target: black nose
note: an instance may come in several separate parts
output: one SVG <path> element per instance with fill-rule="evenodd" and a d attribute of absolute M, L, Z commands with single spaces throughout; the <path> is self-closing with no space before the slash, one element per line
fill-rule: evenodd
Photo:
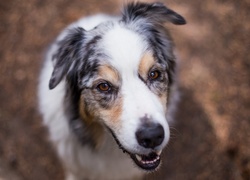
<path fill-rule="evenodd" d="M 163 127 L 159 124 L 151 123 L 145 123 L 137 130 L 136 135 L 137 140 L 140 145 L 146 148 L 154 148 L 162 143 L 164 138 L 164 131 Z"/>

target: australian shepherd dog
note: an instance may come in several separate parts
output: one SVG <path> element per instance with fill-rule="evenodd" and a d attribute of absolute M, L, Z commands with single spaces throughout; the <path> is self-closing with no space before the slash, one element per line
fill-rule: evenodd
<path fill-rule="evenodd" d="M 175 91 L 175 57 L 173 51 L 173 43 L 164 23 L 169 22 L 178 25 L 186 24 L 184 18 L 161 3 L 147 3 L 135 2 L 125 6 L 121 16 L 97 15 L 81 19 L 64 30 L 48 50 L 40 78 L 39 87 L 39 105 L 44 123 L 49 129 L 50 138 L 53 143 L 64 166 L 67 180 L 103 180 L 140 179 L 145 171 L 155 171 L 161 163 L 161 152 L 168 142 L 170 137 L 169 122 L 172 117 L 171 111 L 174 107 Z"/>

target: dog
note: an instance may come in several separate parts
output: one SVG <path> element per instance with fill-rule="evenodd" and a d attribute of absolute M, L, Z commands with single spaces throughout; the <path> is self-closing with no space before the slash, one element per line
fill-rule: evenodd
<path fill-rule="evenodd" d="M 145 172 L 157 170 L 161 162 L 161 152 L 168 142 L 170 137 L 169 123 L 172 117 L 171 109 L 175 108 L 175 72 L 176 60 L 173 50 L 174 46 L 170 34 L 164 25 L 167 21 L 179 26 L 187 23 L 183 17 L 160 3 L 131 2 L 124 6 L 121 16 L 116 17 L 100 14 L 84 18 L 70 25 L 61 33 L 53 44 L 49 47 L 41 73 L 38 90 L 39 108 L 42 115 L 44 124 L 48 127 L 50 138 L 53 143 L 64 166 L 67 180 L 80 180 L 84 179 L 99 180 L 140 179 Z"/>

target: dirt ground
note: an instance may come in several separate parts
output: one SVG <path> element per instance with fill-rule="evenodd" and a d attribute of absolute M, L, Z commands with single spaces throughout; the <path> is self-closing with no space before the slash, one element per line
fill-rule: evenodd
<path fill-rule="evenodd" d="M 171 142 L 164 152 L 164 163 L 158 172 L 147 175 L 144 179 L 175 180 L 250 180 L 250 174 L 250 36 L 250 0 L 237 1 L 233 0 L 207 0 L 199 1 L 170 0 L 162 2 L 181 14 L 186 18 L 188 24 L 184 26 L 168 25 L 176 43 L 179 59 L 179 74 L 180 88 L 182 95 L 176 117 L 176 123 L 172 128 Z M 121 5 L 121 1 L 109 0 L 104 1 L 92 0 L 11 0 L 0 0 L 0 110 L 0 180 L 61 180 L 64 176 L 63 170 L 56 155 L 47 138 L 47 131 L 42 125 L 40 116 L 37 110 L 37 81 L 42 61 L 43 54 L 47 46 L 65 26 L 81 17 L 99 12 L 103 12 L 115 14 L 119 12 Z"/>

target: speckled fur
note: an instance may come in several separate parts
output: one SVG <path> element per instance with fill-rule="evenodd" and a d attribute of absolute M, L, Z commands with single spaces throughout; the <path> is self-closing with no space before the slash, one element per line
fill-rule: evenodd
<path fill-rule="evenodd" d="M 138 179 L 142 177 L 143 171 L 136 168 L 131 159 L 120 150 L 115 140 L 116 139 L 123 148 L 132 153 L 148 154 L 151 150 L 139 146 L 134 133 L 140 125 L 142 117 L 150 117 L 148 121 L 153 121 L 162 125 L 164 129 L 165 135 L 163 142 L 153 150 L 159 151 L 163 149 L 169 140 L 169 126 L 167 121 L 172 120 L 174 107 L 176 103 L 177 91 L 173 90 L 175 79 L 174 73 L 175 65 L 175 57 L 173 53 L 173 44 L 169 35 L 163 24 L 167 21 L 177 24 L 184 24 L 185 20 L 181 16 L 159 3 L 148 4 L 144 3 L 131 3 L 124 9 L 122 17 L 113 17 L 105 15 L 97 15 L 79 20 L 63 31 L 49 49 L 46 56 L 44 66 L 41 73 L 38 93 L 40 110 L 45 124 L 49 130 L 50 137 L 64 165 L 67 180 L 80 180 L 84 179 L 95 180 L 100 179 L 105 180 Z M 108 81 L 112 86 L 112 92 L 100 92 L 97 87 L 103 80 Z M 148 79 L 147 74 L 152 69 L 156 69 L 161 73 L 156 82 Z M 145 59 L 151 59 L 149 64 L 145 63 Z M 109 130 L 114 134 L 114 139 Z"/>

